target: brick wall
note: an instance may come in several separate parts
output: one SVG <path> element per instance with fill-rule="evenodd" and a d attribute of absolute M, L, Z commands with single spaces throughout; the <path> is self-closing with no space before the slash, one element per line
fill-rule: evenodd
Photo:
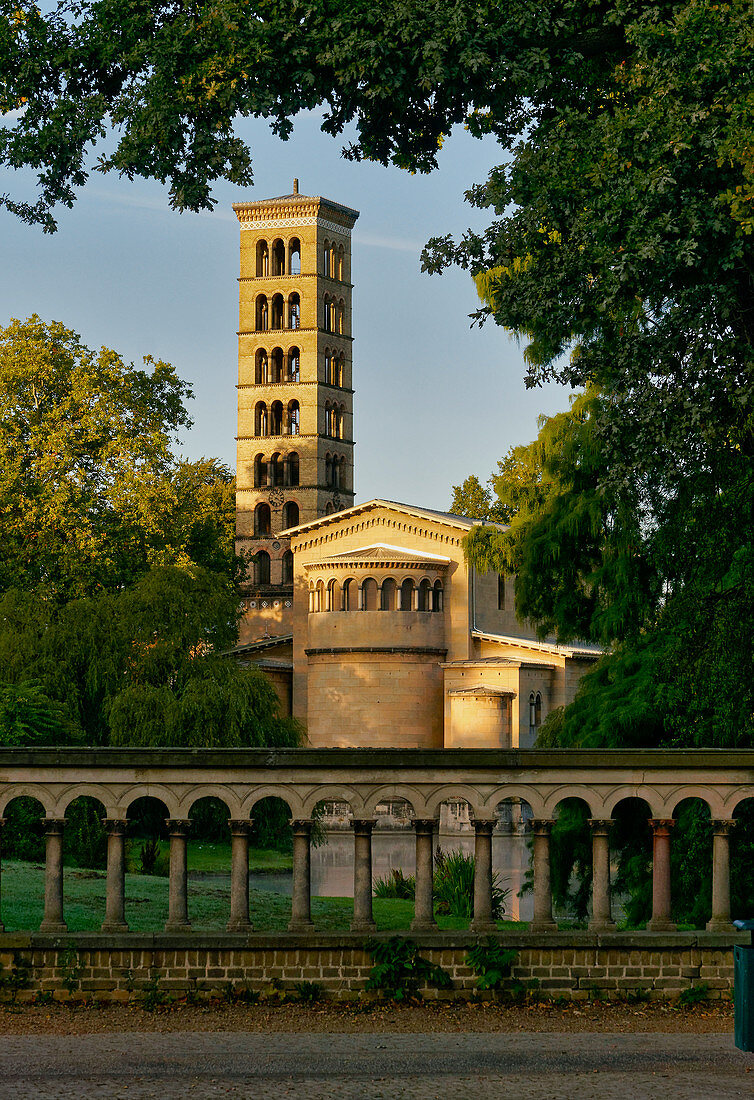
<path fill-rule="evenodd" d="M 21 991 L 18 999 L 32 999 L 38 991 L 50 991 L 61 1000 L 71 995 L 120 1001 L 139 996 L 156 977 L 161 991 L 179 997 L 189 991 L 200 995 L 225 990 L 228 984 L 262 991 L 273 982 L 292 989 L 298 981 L 318 982 L 333 997 L 353 997 L 363 990 L 372 964 L 360 937 L 353 934 L 253 936 L 134 934 L 115 936 L 82 933 L 56 937 L 37 934 L 8 934 L 0 936 L 0 959 L 6 979 L 19 961 L 30 961 L 29 986 Z M 541 994 L 585 999 L 596 994 L 616 999 L 644 989 L 653 998 L 672 998 L 691 986 L 707 983 L 710 997 L 728 996 L 732 985 L 732 945 L 743 938 L 698 932 L 667 935 L 644 933 L 597 935 L 577 933 L 542 936 L 526 933 L 500 935 L 501 943 L 520 952 L 506 983 L 508 989 L 537 989 Z M 415 936 L 423 956 L 450 971 L 454 994 L 464 997 L 475 988 L 475 978 L 465 961 L 466 952 L 477 940 L 467 933 Z"/>

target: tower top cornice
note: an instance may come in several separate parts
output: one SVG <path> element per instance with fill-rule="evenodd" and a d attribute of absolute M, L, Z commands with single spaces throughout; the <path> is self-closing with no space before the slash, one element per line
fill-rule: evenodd
<path fill-rule="evenodd" d="M 309 196 L 300 194 L 296 190 L 290 194 L 257 201 L 234 203 L 233 208 L 238 218 L 241 229 L 252 228 L 264 223 L 275 222 L 286 222 L 303 224 L 319 221 L 333 224 L 347 231 L 351 230 L 359 216 L 359 212 L 322 196 Z"/>

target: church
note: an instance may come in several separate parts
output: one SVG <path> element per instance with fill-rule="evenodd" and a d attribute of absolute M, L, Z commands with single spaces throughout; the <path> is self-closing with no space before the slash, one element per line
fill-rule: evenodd
<path fill-rule="evenodd" d="M 480 573 L 464 560 L 463 539 L 479 520 L 382 499 L 354 505 L 354 467 L 351 236 L 359 212 L 326 198 L 301 195 L 295 179 L 291 195 L 234 205 L 240 226 L 238 425 L 237 448 L 237 548 L 254 566 L 242 594 L 243 617 L 236 659 L 261 668 L 274 683 L 285 711 L 301 720 L 314 747 L 529 748 L 549 711 L 572 700 L 580 677 L 601 654 L 595 647 L 540 642 L 531 627 L 515 618 L 512 577 Z"/>

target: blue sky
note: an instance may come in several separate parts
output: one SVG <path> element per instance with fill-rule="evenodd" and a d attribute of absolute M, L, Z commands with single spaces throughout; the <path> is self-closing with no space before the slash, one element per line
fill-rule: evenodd
<path fill-rule="evenodd" d="M 464 189 L 482 180 L 501 152 L 492 139 L 477 141 L 459 129 L 444 143 L 438 171 L 423 177 L 369 163 L 351 164 L 340 157 L 341 142 L 321 134 L 316 114 L 300 116 L 291 140 L 282 143 L 259 121 L 241 121 L 237 131 L 251 143 L 256 185 L 244 191 L 222 182 L 214 189 L 218 203 L 213 214 L 179 214 L 168 209 L 166 189 L 156 184 L 94 174 L 72 211 L 60 210 L 58 234 L 49 236 L 0 212 L 0 324 L 35 313 L 73 327 L 91 348 L 105 344 L 138 364 L 146 353 L 170 361 L 196 392 L 190 407 L 195 426 L 181 438 L 181 451 L 189 457 L 217 456 L 234 468 L 236 420 L 238 227 L 230 203 L 288 193 L 297 175 L 302 193 L 327 196 L 362 212 L 353 234 L 355 435 L 357 502 L 379 496 L 442 509 L 450 504 L 451 486 L 473 472 L 486 479 L 510 445 L 533 439 L 539 412 L 551 414 L 568 406 L 568 392 L 554 385 L 526 392 L 523 360 L 517 344 L 493 324 L 471 330 L 468 315 L 478 306 L 472 280 L 461 270 L 431 277 L 421 274 L 419 254 L 429 236 L 483 227 L 486 218 L 463 201 Z M 0 190 L 31 196 L 27 178 L 4 176 Z"/>

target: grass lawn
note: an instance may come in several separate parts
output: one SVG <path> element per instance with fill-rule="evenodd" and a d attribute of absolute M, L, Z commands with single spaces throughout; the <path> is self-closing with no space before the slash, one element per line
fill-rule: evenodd
<path fill-rule="evenodd" d="M 187 862 L 189 872 L 194 871 L 209 873 L 229 873 L 231 861 L 231 847 L 229 842 L 190 840 L 188 844 Z M 252 848 L 250 854 L 250 869 L 255 873 L 273 873 L 290 871 L 292 867 L 292 853 L 274 850 Z M 130 867 L 139 867 L 139 852 L 143 841 L 137 838 L 130 838 L 127 842 L 127 859 Z M 167 859 L 168 843 L 163 841 L 160 846 L 162 855 Z"/>
<path fill-rule="evenodd" d="M 43 916 L 44 866 L 14 861 L 2 861 L 2 919 L 8 931 L 38 929 Z M 98 930 L 104 917 L 105 872 L 67 868 L 64 872 L 65 918 L 71 931 Z M 127 919 L 132 931 L 161 932 L 167 917 L 168 879 L 161 877 L 126 874 L 126 907 Z M 189 881 L 189 914 L 195 929 L 223 930 L 229 915 L 229 885 L 204 884 L 201 879 Z M 280 931 L 286 929 L 291 909 L 291 898 L 272 892 L 251 889 L 250 894 L 251 920 L 258 931 Z M 343 931 L 348 929 L 353 914 L 353 900 L 349 898 L 312 898 L 313 919 L 318 930 Z M 404 900 L 374 899 L 374 915 L 378 928 L 385 930 L 407 930 L 413 917 L 413 902 Z M 453 930 L 467 928 L 467 918 L 438 917 L 439 928 Z M 195 869 L 218 870 L 216 866 L 205 865 Z M 509 922 L 500 922 L 500 927 L 519 927 Z"/>

